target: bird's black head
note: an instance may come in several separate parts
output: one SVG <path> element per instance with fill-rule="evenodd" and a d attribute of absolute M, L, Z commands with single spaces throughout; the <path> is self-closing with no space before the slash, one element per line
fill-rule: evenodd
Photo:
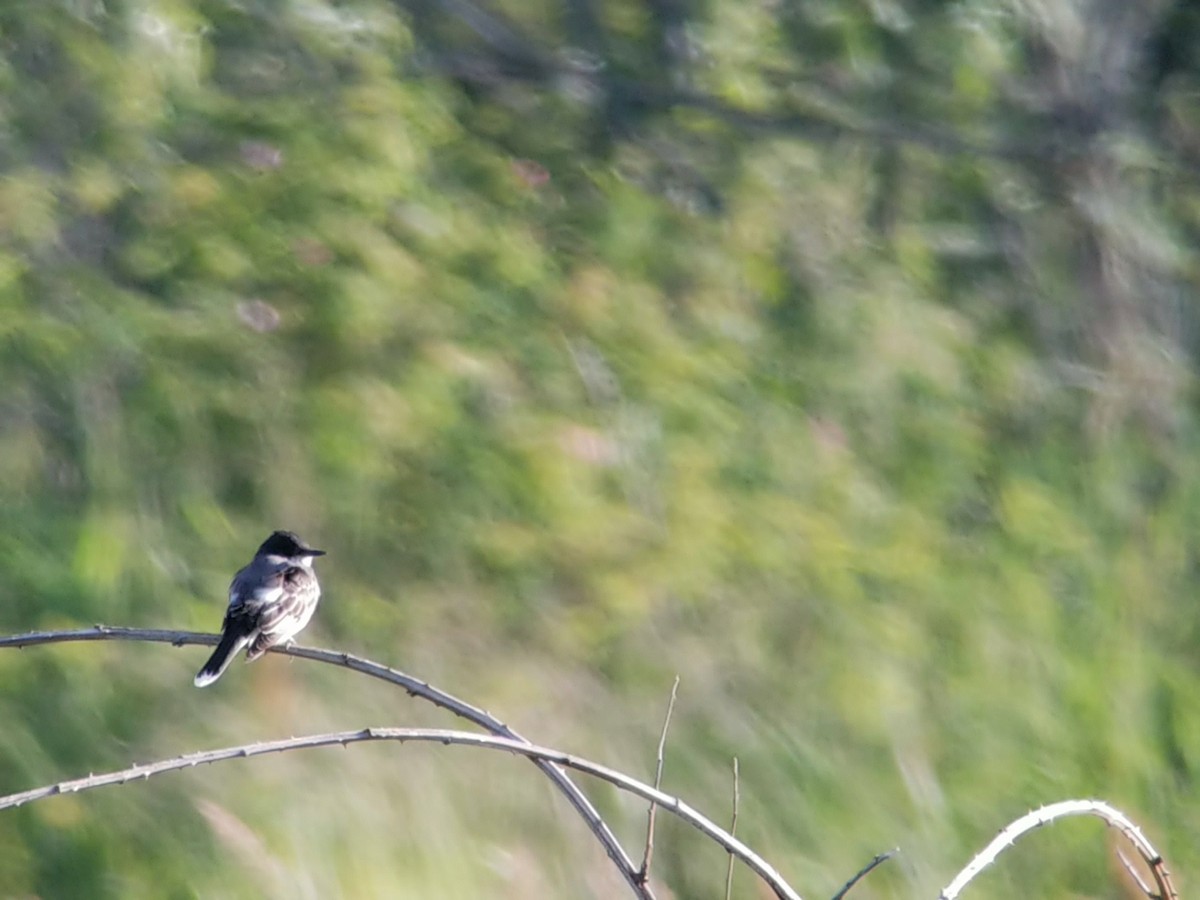
<path fill-rule="evenodd" d="M 325 555 L 325 551 L 317 550 L 307 546 L 295 533 L 288 531 L 275 531 L 263 543 L 257 551 L 257 555 L 275 555 L 287 557 L 312 556 L 318 556 Z"/>

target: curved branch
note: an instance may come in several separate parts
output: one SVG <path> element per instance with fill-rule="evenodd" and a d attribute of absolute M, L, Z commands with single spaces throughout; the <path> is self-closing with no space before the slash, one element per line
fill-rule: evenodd
<path fill-rule="evenodd" d="M 1119 830 L 1136 850 L 1151 872 L 1162 900 L 1179 900 L 1163 858 L 1145 837 L 1135 823 L 1114 807 L 1097 800 L 1068 800 L 1048 805 L 1028 813 L 1009 824 L 982 850 L 970 862 L 939 895 L 939 900 L 955 900 L 968 883 L 1018 839 L 1027 833 L 1060 818 L 1083 815 L 1091 815 L 1102 819 L 1110 826 Z"/>
<path fill-rule="evenodd" d="M 232 759 L 247 758 L 278 752 L 373 741 L 422 742 L 469 746 L 504 751 L 545 763 L 571 768 L 602 780 L 620 789 L 649 801 L 675 814 L 740 859 L 766 882 L 781 900 L 801 900 L 800 896 L 787 884 L 776 870 L 747 846 L 680 799 L 603 765 L 553 749 L 534 745 L 521 740 L 443 729 L 389 728 L 367 728 L 361 730 L 320 734 L 205 751 L 51 785 L 0 797 L 0 810 L 54 796 L 147 779 L 158 774 Z"/>
<path fill-rule="evenodd" d="M 268 651 L 339 666 L 400 686 L 411 696 L 418 697 L 469 721 L 494 735 L 526 743 L 526 739 L 487 712 L 400 671 L 345 653 L 293 645 L 273 647 Z M 195 645 L 216 645 L 219 636 L 194 632 L 107 626 L 99 624 L 87 629 L 35 632 L 20 635 L 0 636 L 0 648 L 21 648 L 55 643 L 115 640 L 168 643 L 174 646 Z M 532 756 L 532 760 L 566 797 L 599 841 L 635 895 L 643 900 L 656 900 L 650 886 L 640 880 L 639 871 L 591 802 L 565 772 L 546 758 Z"/>

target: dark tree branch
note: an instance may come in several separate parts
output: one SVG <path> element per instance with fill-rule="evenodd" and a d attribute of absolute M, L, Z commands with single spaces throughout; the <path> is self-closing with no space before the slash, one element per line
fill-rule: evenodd
<path fill-rule="evenodd" d="M 667 112 L 679 109 L 694 110 L 745 132 L 788 135 L 823 144 L 848 139 L 916 146 L 941 154 L 975 156 L 1027 164 L 1055 162 L 1097 151 L 1095 140 L 1104 132 L 1119 130 L 1119 124 L 1082 124 L 1062 115 L 1044 117 L 1044 134 L 1040 137 L 970 139 L 955 131 L 933 125 L 872 117 L 848 107 L 841 110 L 751 109 L 731 104 L 711 94 L 680 85 L 687 79 L 652 81 L 620 75 L 597 51 L 608 53 L 597 35 L 584 54 L 572 54 L 569 48 L 546 47 L 513 20 L 468 0 L 431 0 L 444 16 L 460 23 L 479 38 L 477 52 L 432 46 L 433 67 L 468 82 L 493 85 L 504 78 L 549 86 L 561 80 L 580 80 L 588 85 L 590 95 L 600 99 L 611 109 L 623 108 L 651 112 Z M 799 73 L 765 72 L 771 82 L 786 81 L 792 94 L 802 84 L 816 97 L 828 92 Z M 577 26 L 596 13 L 587 0 L 566 0 L 566 19 Z M 398 6 L 412 10 L 415 0 L 395 0 Z"/>
<path fill-rule="evenodd" d="M 848 881 L 830 900 L 842 900 L 854 886 L 872 871 L 884 862 L 892 858 L 900 850 L 897 849 L 890 851 L 878 854 Z"/>

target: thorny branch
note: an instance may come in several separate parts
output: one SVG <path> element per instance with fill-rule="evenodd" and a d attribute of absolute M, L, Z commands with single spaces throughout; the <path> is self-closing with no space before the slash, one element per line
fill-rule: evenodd
<path fill-rule="evenodd" d="M 1099 800 L 1069 800 L 1047 805 L 1024 815 L 1009 824 L 982 850 L 968 864 L 939 895 L 939 900 L 955 900 L 968 883 L 1025 834 L 1061 818 L 1084 815 L 1096 816 L 1120 831 L 1134 848 L 1149 870 L 1158 890 L 1160 900 L 1179 900 L 1163 858 L 1144 836 L 1136 824 L 1117 809 Z"/>
<path fill-rule="evenodd" d="M 517 741 L 525 741 L 522 736 L 487 712 L 400 671 L 345 653 L 293 645 L 274 647 L 269 651 L 339 666 L 400 686 L 412 696 L 423 699 L 498 736 Z M 118 640 L 170 643 L 175 646 L 216 644 L 219 636 L 194 632 L 107 626 L 98 624 L 89 629 L 40 632 L 0 637 L 0 648 L 17 648 L 63 642 Z M 652 889 L 639 881 L 637 868 L 591 802 L 565 773 L 552 762 L 539 757 L 531 757 L 534 763 L 550 779 L 576 810 L 596 837 L 635 895 L 642 900 L 656 900 Z"/>
<path fill-rule="evenodd" d="M 59 783 L 0 797 L 0 810 L 55 796 L 137 781 L 168 772 L 213 763 L 295 750 L 378 741 L 421 742 L 477 747 L 508 752 L 546 763 L 573 769 L 600 779 L 620 789 L 654 803 L 682 819 L 743 861 L 765 881 L 780 900 L 802 900 L 775 869 L 748 847 L 680 799 L 603 765 L 553 749 L 534 745 L 522 740 L 443 729 L 387 728 L 366 728 L 361 730 L 329 733 L 242 745 L 195 753 Z"/>

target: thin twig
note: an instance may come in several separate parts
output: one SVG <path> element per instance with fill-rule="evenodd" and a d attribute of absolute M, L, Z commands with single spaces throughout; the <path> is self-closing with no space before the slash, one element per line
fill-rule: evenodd
<path fill-rule="evenodd" d="M 1150 887 L 1141 876 L 1132 863 L 1122 851 L 1118 849 L 1117 854 L 1118 858 L 1126 872 L 1148 898 L 1156 898 L 1159 896 L 1154 893 Z"/>
<path fill-rule="evenodd" d="M 656 769 L 654 784 L 655 790 L 660 789 L 663 771 L 664 761 L 665 743 L 675 703 L 680 682 L 680 677 L 676 675 L 674 681 L 657 748 Z M 644 855 L 639 875 L 640 882 L 644 884 L 648 881 L 653 854 L 656 810 L 656 805 L 652 800 L 649 806 Z"/>
<path fill-rule="evenodd" d="M 1163 900 L 1179 900 L 1163 858 L 1144 836 L 1138 826 L 1120 811 L 1102 801 L 1094 800 L 1068 800 L 1048 805 L 1020 817 L 1009 824 L 983 849 L 967 865 L 939 895 L 939 900 L 955 900 L 968 883 L 1018 839 L 1027 833 L 1061 818 L 1083 815 L 1097 816 L 1121 832 L 1138 853 L 1149 869 Z"/>
<path fill-rule="evenodd" d="M 269 651 L 343 667 L 402 687 L 412 696 L 426 700 L 496 735 L 518 741 L 525 740 L 521 735 L 485 711 L 400 671 L 346 653 L 284 644 Z M 0 648 L 21 648 L 55 643 L 118 640 L 169 643 L 175 646 L 194 645 L 215 645 L 220 636 L 194 632 L 107 626 L 98 624 L 88 629 L 38 632 L 0 637 Z M 591 802 L 565 773 L 550 761 L 534 757 L 533 761 L 564 795 L 600 842 L 630 888 L 642 900 L 656 900 L 650 886 L 638 882 L 638 872 L 629 856 Z"/>
<path fill-rule="evenodd" d="M 732 765 L 733 773 L 733 794 L 731 824 L 729 832 L 731 836 L 736 836 L 736 828 L 739 810 L 740 798 L 740 778 L 738 757 L 734 756 Z M 730 900 L 732 889 L 735 856 L 731 853 L 728 860 L 725 889 L 725 900 Z"/>
<path fill-rule="evenodd" d="M 217 762 L 295 750 L 375 741 L 426 742 L 500 750 L 583 772 L 634 795 L 653 802 L 682 819 L 744 862 L 764 880 L 780 900 L 802 900 L 775 869 L 748 847 L 680 799 L 603 765 L 553 749 L 534 745 L 523 740 L 444 729 L 392 728 L 367 728 L 359 730 L 320 734 L 230 747 L 196 753 L 59 783 L 0 797 L 0 810 L 58 795 L 76 793 L 105 786 L 126 784 L 168 772 Z"/>
<path fill-rule="evenodd" d="M 842 900 L 853 887 L 868 874 L 884 862 L 890 859 L 899 852 L 898 848 L 877 855 L 866 865 L 861 869 L 830 899 L 832 900 Z"/>

